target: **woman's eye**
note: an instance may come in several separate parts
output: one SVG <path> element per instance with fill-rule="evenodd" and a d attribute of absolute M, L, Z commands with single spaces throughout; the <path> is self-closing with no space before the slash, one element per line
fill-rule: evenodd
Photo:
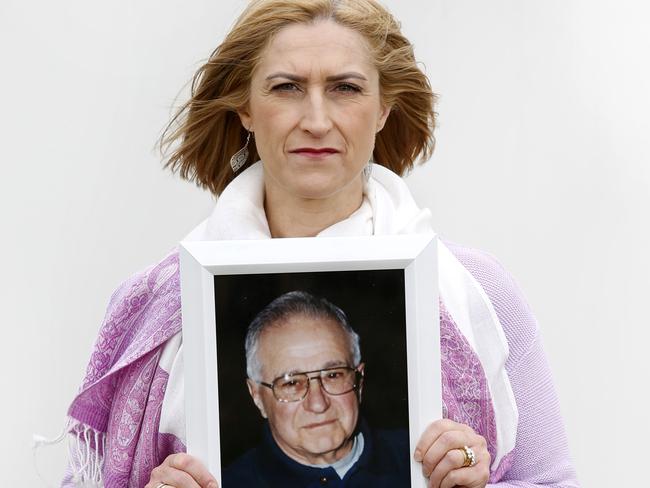
<path fill-rule="evenodd" d="M 294 83 L 282 83 L 277 85 L 273 86 L 272 90 L 276 91 L 280 91 L 287 92 L 296 91 L 300 88 Z"/>
<path fill-rule="evenodd" d="M 341 83 L 336 86 L 336 90 L 340 92 L 349 93 L 356 93 L 361 91 L 361 89 L 359 86 L 349 83 Z"/>

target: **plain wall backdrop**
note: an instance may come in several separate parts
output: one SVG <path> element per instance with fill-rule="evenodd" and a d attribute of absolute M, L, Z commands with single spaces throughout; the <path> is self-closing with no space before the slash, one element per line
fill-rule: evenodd
<path fill-rule="evenodd" d="M 643 483 L 643 451 L 650 433 L 643 411 L 647 411 L 649 382 L 647 362 L 650 229 L 649 68 L 650 41 L 646 24 L 650 9 L 644 1 L 615 0 L 445 0 L 385 1 L 401 22 L 440 97 L 438 145 L 432 160 L 407 178 L 418 202 L 432 209 L 437 230 L 446 238 L 493 252 L 520 282 L 539 320 L 558 390 L 576 466 L 584 487 L 638 486 Z M 107 2 L 64 0 L 60 2 L 4 0 L 0 4 L 0 67 L 2 173 L 0 179 L 3 273 L 0 429 L 4 440 L 0 445 L 3 484 L 10 486 L 46 487 L 35 474 L 30 441 L 34 432 L 54 437 L 63 426 L 66 409 L 77 389 L 111 291 L 130 274 L 156 261 L 211 210 L 213 198 L 163 171 L 154 144 L 194 71 L 216 46 L 245 2 L 122 0 Z M 66 449 L 61 445 L 39 451 L 36 461 L 50 485 L 56 484 L 64 469 Z"/>

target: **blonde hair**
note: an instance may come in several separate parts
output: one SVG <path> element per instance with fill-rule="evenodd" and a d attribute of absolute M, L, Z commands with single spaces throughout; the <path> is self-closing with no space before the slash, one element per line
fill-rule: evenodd
<path fill-rule="evenodd" d="M 376 136 L 373 160 L 400 175 L 411 169 L 418 158 L 426 160 L 431 156 L 435 143 L 433 132 L 436 120 L 434 106 L 436 99 L 428 80 L 415 61 L 412 45 L 401 33 L 399 24 L 386 9 L 374 0 L 252 0 L 222 43 L 213 51 L 208 60 L 194 75 L 191 86 L 191 97 L 177 112 L 163 133 L 160 144 L 163 154 L 173 147 L 165 166 L 218 196 L 234 176 L 229 164 L 230 157 L 245 144 L 247 133 L 236 112 L 248 104 L 251 79 L 262 52 L 274 35 L 287 25 L 330 20 L 356 31 L 366 39 L 374 64 L 378 71 L 382 101 L 391 111 L 383 128 Z M 259 159 L 254 143 L 250 145 L 246 167 Z"/>

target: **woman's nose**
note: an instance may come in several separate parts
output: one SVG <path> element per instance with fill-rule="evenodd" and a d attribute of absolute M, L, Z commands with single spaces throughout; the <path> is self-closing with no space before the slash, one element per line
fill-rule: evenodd
<path fill-rule="evenodd" d="M 300 128 L 316 137 L 321 137 L 328 133 L 333 126 L 328 107 L 327 101 L 322 93 L 310 93 L 304 100 L 303 112 L 300 124 Z"/>
<path fill-rule="evenodd" d="M 323 388 L 319 376 L 310 378 L 310 386 L 307 395 L 303 401 L 304 406 L 307 410 L 318 413 L 322 413 L 328 409 L 330 404 L 329 398 Z"/>

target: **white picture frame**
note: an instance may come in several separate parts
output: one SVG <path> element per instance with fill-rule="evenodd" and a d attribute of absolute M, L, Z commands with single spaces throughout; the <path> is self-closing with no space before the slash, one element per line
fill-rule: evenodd
<path fill-rule="evenodd" d="M 420 465 L 411 458 L 420 435 L 429 423 L 442 417 L 438 282 L 437 236 L 425 235 L 319 238 L 300 238 L 236 241 L 184 241 L 180 245 L 181 288 L 183 327 L 187 451 L 201 460 L 215 476 L 221 485 L 221 439 L 219 413 L 220 392 L 217 350 L 217 328 L 219 324 L 216 311 L 215 277 L 242 275 L 261 275 L 273 273 L 315 273 L 345 271 L 402 270 L 404 285 L 404 307 L 408 388 L 408 427 L 410 443 L 411 488 L 425 488 L 426 484 Z"/>

